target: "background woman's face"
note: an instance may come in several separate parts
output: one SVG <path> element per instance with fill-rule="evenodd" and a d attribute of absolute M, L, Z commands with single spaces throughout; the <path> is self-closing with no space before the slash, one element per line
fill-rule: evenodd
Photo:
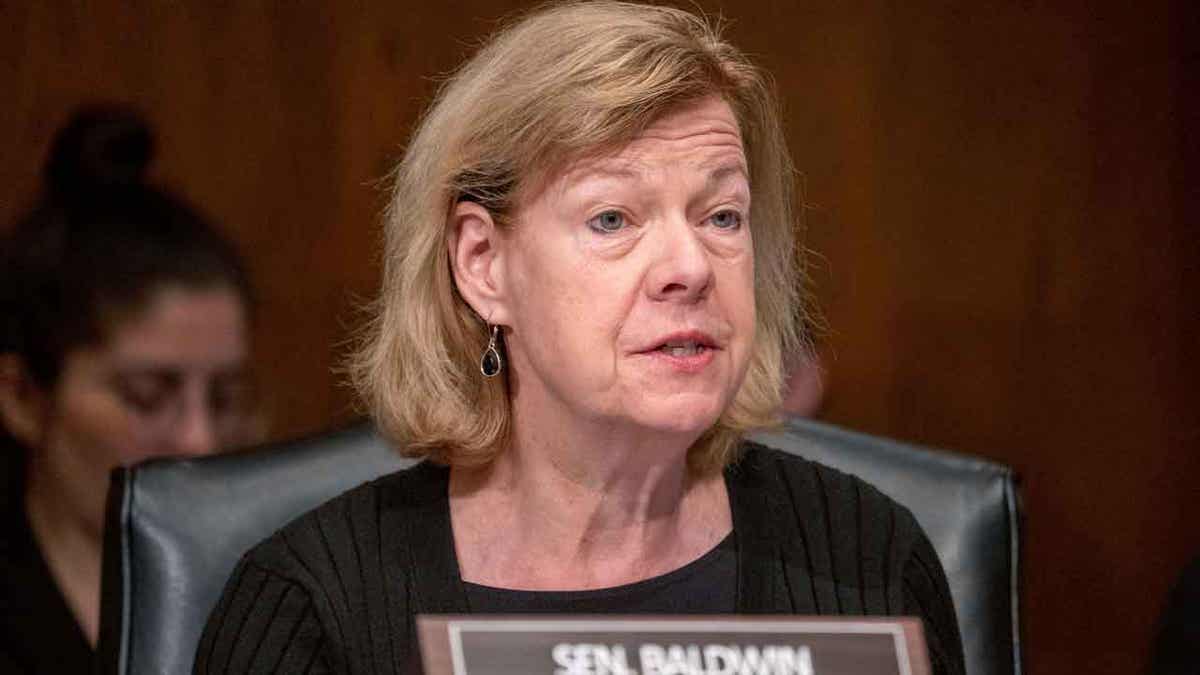
<path fill-rule="evenodd" d="M 142 312 L 116 326 L 103 346 L 73 350 L 65 358 L 52 406 L 53 418 L 48 426 L 47 446 L 72 446 L 71 454 L 104 466 L 127 465 L 158 455 L 207 455 L 236 440 L 243 427 L 246 397 L 247 328 L 243 305 L 236 294 L 226 289 L 198 290 L 170 287 L 158 292 Z"/>
<path fill-rule="evenodd" d="M 110 468 L 164 455 L 205 456 L 239 441 L 246 427 L 246 394 L 247 326 L 244 306 L 236 293 L 225 289 L 199 290 L 169 287 L 158 292 L 141 312 L 117 324 L 103 345 L 72 350 L 65 358 L 54 390 L 46 395 L 39 439 L 26 439 L 48 476 L 53 476 L 63 500 L 99 522 Z"/>
<path fill-rule="evenodd" d="M 517 377 L 518 403 L 535 389 L 534 399 L 559 410 L 539 410 L 553 416 L 567 415 L 603 424 L 628 424 L 660 431 L 698 434 L 717 420 L 744 380 L 755 331 L 754 277 L 747 164 L 736 119 L 725 102 L 715 97 L 682 107 L 661 119 L 615 155 L 581 160 L 521 205 L 507 242 L 503 268 L 509 299 L 508 355 Z"/>

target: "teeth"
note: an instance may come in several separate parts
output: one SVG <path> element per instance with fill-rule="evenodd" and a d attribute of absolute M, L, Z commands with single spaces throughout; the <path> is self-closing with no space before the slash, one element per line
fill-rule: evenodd
<path fill-rule="evenodd" d="M 696 342 L 685 342 L 683 343 L 669 343 L 662 346 L 660 350 L 670 355 L 679 357 L 690 356 L 697 354 L 704 348 Z"/>

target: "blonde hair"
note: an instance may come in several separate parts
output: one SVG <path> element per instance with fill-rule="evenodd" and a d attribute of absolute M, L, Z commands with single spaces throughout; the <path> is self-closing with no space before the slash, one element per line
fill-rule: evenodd
<path fill-rule="evenodd" d="M 416 130 L 394 175 L 394 187 L 386 214 L 383 289 L 348 368 L 353 382 L 382 432 L 398 444 L 401 452 L 458 466 L 489 463 L 508 444 L 511 420 L 505 377 L 483 379 L 478 362 L 487 342 L 487 327 L 456 292 L 448 259 L 448 213 L 459 198 L 480 202 L 501 225 L 509 222 L 520 193 L 582 154 L 623 146 L 672 107 L 715 94 L 726 100 L 738 120 L 749 165 L 755 262 L 756 336 L 746 377 L 726 412 L 689 450 L 689 467 L 702 473 L 720 470 L 734 457 L 742 435 L 748 430 L 778 423 L 785 355 L 807 352 L 801 270 L 792 199 L 793 173 L 772 88 L 763 73 L 720 37 L 719 28 L 704 18 L 679 9 L 604 1 L 563 3 L 536 10 L 497 33 L 444 84 Z"/>

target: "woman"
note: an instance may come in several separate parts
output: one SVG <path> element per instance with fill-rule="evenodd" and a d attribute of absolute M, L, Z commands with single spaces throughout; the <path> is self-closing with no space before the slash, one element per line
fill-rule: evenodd
<path fill-rule="evenodd" d="M 404 451 L 430 460 L 356 489 L 299 519 L 249 553 L 235 571 L 200 643 L 195 672 L 409 672 L 416 668 L 415 614 L 477 612 L 835 613 L 916 614 L 924 617 L 936 672 L 962 673 L 961 647 L 943 572 L 930 545 L 909 513 L 855 478 L 741 441 L 744 431 L 773 423 L 779 409 L 783 355 L 802 348 L 802 318 L 790 199 L 792 174 L 774 101 L 763 75 L 700 18 L 676 9 L 599 2 L 563 4 L 535 12 L 498 34 L 445 85 L 415 134 L 400 166 L 386 226 L 385 275 L 378 315 L 352 369 L 378 424 Z"/>
<path fill-rule="evenodd" d="M 0 438 L 5 469 L 0 550 L 0 673 L 88 673 L 97 636 L 104 503 L 110 469 L 160 455 L 204 455 L 244 437 L 249 298 L 247 278 L 233 249 L 189 204 L 142 181 L 151 151 L 151 135 L 136 115 L 122 109 L 96 108 L 79 112 L 57 135 L 45 173 L 46 189 L 37 206 L 5 237 L 0 255 Z"/>

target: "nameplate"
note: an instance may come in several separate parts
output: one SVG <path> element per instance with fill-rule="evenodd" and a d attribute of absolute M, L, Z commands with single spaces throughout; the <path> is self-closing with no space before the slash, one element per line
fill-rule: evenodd
<path fill-rule="evenodd" d="M 691 616 L 683 617 L 630 616 L 626 617 L 548 616 L 425 616 L 418 617 L 418 630 L 425 675 L 930 675 L 921 622 L 916 618 Z"/>

